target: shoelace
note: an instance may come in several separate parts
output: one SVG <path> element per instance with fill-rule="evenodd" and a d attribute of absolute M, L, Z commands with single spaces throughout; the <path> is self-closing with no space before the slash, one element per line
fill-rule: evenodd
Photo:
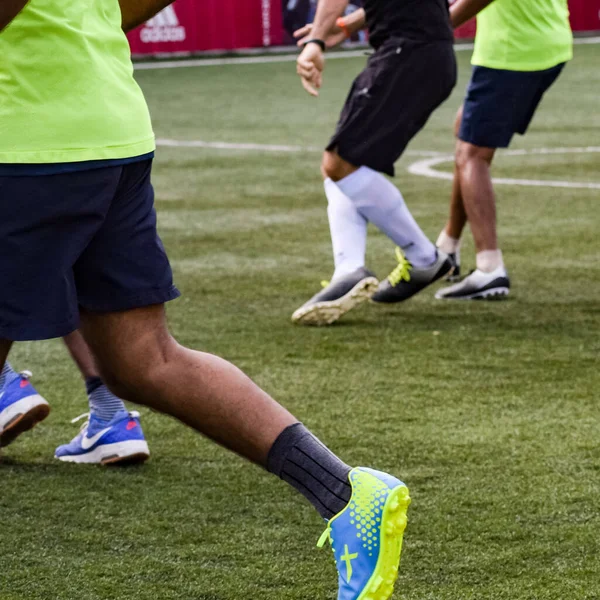
<path fill-rule="evenodd" d="M 411 277 L 410 272 L 413 266 L 406 258 L 398 246 L 395 252 L 398 263 L 397 267 L 391 272 L 388 278 L 391 285 L 395 287 L 402 281 L 410 282 Z"/>
<path fill-rule="evenodd" d="M 86 420 L 82 425 L 80 429 L 80 433 L 83 433 L 89 426 L 90 417 L 90 413 L 88 412 L 82 414 L 75 418 L 71 420 L 71 423 L 74 424 L 80 421 L 85 418 Z"/>
<path fill-rule="evenodd" d="M 25 370 L 18 373 L 18 375 L 22 378 L 26 380 L 29 380 L 32 376 L 32 372 L 27 370 Z"/>
<path fill-rule="evenodd" d="M 327 280 L 323 280 L 319 283 L 321 283 L 322 288 L 326 288 L 330 283 L 331 282 Z"/>
<path fill-rule="evenodd" d="M 329 524 L 328 523 L 327 527 L 320 537 L 317 543 L 317 547 L 319 548 L 323 548 L 323 547 L 328 540 L 331 542 L 331 528 Z"/>

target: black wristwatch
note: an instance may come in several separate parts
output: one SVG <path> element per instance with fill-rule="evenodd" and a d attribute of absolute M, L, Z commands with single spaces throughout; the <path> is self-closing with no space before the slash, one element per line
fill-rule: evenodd
<path fill-rule="evenodd" d="M 316 39 L 311 39 L 306 42 L 305 41 L 304 47 L 305 47 L 309 44 L 313 43 L 319 46 L 324 53 L 326 49 L 326 44 L 323 40 L 314 38 Z"/>

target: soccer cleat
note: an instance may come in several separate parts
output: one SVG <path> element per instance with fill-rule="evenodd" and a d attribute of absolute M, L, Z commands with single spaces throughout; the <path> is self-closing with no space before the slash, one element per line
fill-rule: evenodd
<path fill-rule="evenodd" d="M 438 249 L 436 259 L 431 266 L 423 268 L 415 268 L 406 258 L 398 247 L 395 252 L 399 264 L 392 272 L 385 281 L 381 282 L 377 291 L 372 297 L 372 301 L 380 303 L 393 303 L 405 301 L 445 275 L 452 269 L 452 264 L 449 258 L 445 253 Z"/>
<path fill-rule="evenodd" d="M 292 315 L 292 321 L 299 324 L 320 326 L 329 325 L 338 320 L 345 314 L 372 296 L 379 283 L 374 274 L 363 267 L 349 274 L 338 278 L 325 286 L 323 290 L 315 295 Z"/>
<path fill-rule="evenodd" d="M 366 468 L 359 467 L 352 470 L 349 476 L 352 487 L 352 496 L 346 508 L 329 521 L 327 529 L 318 541 L 321 548 L 328 538 L 332 547 L 338 572 L 338 600 L 386 600 L 391 597 L 398 572 L 404 531 L 407 524 L 407 512 L 410 501 L 409 492 L 404 483 L 387 474 Z"/>
<path fill-rule="evenodd" d="M 89 420 L 85 422 L 79 434 L 68 444 L 58 447 L 55 453 L 55 457 L 60 460 L 66 462 L 93 464 L 110 464 L 143 462 L 149 458 L 149 449 L 141 427 L 139 413 L 123 411 L 117 413 L 111 421 L 103 422 L 89 414 Z M 88 415 L 83 415 L 73 420 L 75 422 Z"/>
<path fill-rule="evenodd" d="M 25 371 L 8 377 L 0 397 L 0 447 L 7 446 L 23 433 L 31 429 L 37 424 L 47 418 L 50 412 L 50 407 L 46 400 L 37 392 L 30 382 L 31 372 Z"/>
<path fill-rule="evenodd" d="M 490 299 L 496 299 L 504 297 L 509 294 L 510 286 L 510 281 L 503 265 L 490 273 L 486 273 L 477 269 L 470 274 L 461 282 L 451 286 L 442 289 L 437 292 L 435 298 L 440 299 L 469 300 Z"/>
<path fill-rule="evenodd" d="M 460 254 L 458 250 L 457 252 L 448 254 L 448 259 L 450 260 L 452 267 L 447 276 L 446 279 L 449 282 L 457 282 L 461 280 L 461 276 Z"/>

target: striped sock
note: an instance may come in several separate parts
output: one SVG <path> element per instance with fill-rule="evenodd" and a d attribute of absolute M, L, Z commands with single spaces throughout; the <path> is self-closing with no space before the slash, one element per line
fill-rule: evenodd
<path fill-rule="evenodd" d="M 2 370 L 0 374 L 0 390 L 3 390 L 5 386 L 6 382 L 8 376 L 15 374 L 15 372 L 12 367 L 8 361 L 6 361 Z"/>
<path fill-rule="evenodd" d="M 106 386 L 99 377 L 86 378 L 86 388 L 89 402 L 90 414 L 102 421 L 107 422 L 111 421 L 117 412 L 127 409 L 122 400 L 114 395 Z"/>
<path fill-rule="evenodd" d="M 345 508 L 351 498 L 352 490 L 348 477 L 351 469 L 336 456 L 299 422 L 283 430 L 269 452 L 267 469 L 291 485 L 309 500 L 324 519 L 328 520 Z"/>

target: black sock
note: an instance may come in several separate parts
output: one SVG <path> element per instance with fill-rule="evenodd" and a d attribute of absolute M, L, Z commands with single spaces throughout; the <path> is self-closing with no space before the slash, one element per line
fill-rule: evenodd
<path fill-rule="evenodd" d="M 348 478 L 351 468 L 344 463 L 327 448 L 309 431 L 300 422 L 286 428 L 277 439 L 269 452 L 267 469 L 294 487 L 310 501 L 323 518 L 328 520 L 345 508 L 350 500 L 352 489 Z"/>

